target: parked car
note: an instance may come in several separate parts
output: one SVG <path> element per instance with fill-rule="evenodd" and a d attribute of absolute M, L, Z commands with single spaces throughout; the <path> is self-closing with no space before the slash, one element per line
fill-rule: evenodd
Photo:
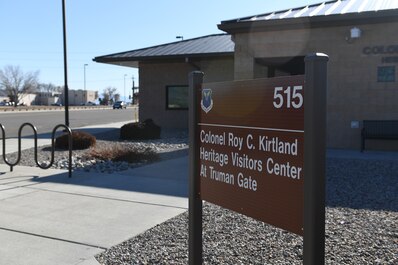
<path fill-rule="evenodd" d="M 96 106 L 97 104 L 95 102 L 89 101 L 85 103 L 80 104 L 83 106 Z"/>
<path fill-rule="evenodd" d="M 124 109 L 122 108 L 126 109 L 126 105 L 125 102 L 121 101 L 116 101 L 113 105 L 113 109 Z"/>
<path fill-rule="evenodd" d="M 52 103 L 51 106 L 62 106 L 62 104 L 60 103 Z"/>

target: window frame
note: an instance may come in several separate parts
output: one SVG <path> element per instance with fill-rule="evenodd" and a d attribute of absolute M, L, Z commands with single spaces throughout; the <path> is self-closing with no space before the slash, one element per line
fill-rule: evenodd
<path fill-rule="evenodd" d="M 169 106 L 170 102 L 169 97 L 170 91 L 169 93 L 170 88 L 181 88 L 183 87 L 187 89 L 188 92 L 189 88 L 189 85 L 167 85 L 166 88 L 166 110 L 188 110 L 188 106 L 189 102 L 188 95 L 187 96 L 187 107 L 178 107 L 174 108 Z"/>
<path fill-rule="evenodd" d="M 395 65 L 389 65 L 387 66 L 378 66 L 377 69 L 377 82 L 380 83 L 392 83 L 396 82 L 396 69 Z M 390 80 L 380 78 L 382 77 L 386 77 L 380 75 L 380 71 L 383 69 L 387 69 L 388 68 L 393 70 L 393 74 L 391 75 L 392 79 Z"/>

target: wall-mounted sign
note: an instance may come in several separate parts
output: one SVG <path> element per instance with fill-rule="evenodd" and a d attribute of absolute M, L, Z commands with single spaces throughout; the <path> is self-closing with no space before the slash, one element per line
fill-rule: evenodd
<path fill-rule="evenodd" d="M 391 56 L 389 57 L 382 57 L 382 58 L 381 62 L 387 64 L 398 63 L 398 56 Z"/>
<path fill-rule="evenodd" d="M 303 201 L 304 159 L 303 155 L 304 123 L 304 76 L 294 76 L 290 77 L 267 79 L 259 79 L 247 81 L 204 84 L 198 105 L 201 106 L 198 124 L 199 152 L 200 164 L 198 168 L 201 181 L 201 197 L 205 200 L 287 230 L 302 235 L 303 231 Z"/>
<path fill-rule="evenodd" d="M 382 54 L 380 55 L 393 54 L 397 54 L 398 52 L 398 45 L 378 45 L 374 46 L 367 46 L 363 48 L 363 54 L 368 55 L 377 55 Z"/>
<path fill-rule="evenodd" d="M 398 45 L 377 45 L 373 46 L 367 46 L 362 49 L 362 53 L 369 56 L 372 55 L 383 55 L 382 59 L 381 57 L 381 62 L 384 64 L 391 64 L 398 63 L 398 56 L 393 56 L 397 54 L 398 54 Z"/>

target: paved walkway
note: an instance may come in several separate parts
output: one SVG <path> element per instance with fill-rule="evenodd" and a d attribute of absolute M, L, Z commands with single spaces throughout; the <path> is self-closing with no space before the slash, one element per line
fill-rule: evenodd
<path fill-rule="evenodd" d="M 0 176 L 0 237 L 2 242 L 0 246 L 0 264 L 42 264 L 98 264 L 93 257 L 104 250 L 169 219 L 187 210 L 187 157 L 177 159 L 170 160 L 131 170 L 122 174 L 105 174 L 74 172 L 72 178 L 68 178 L 66 170 L 43 170 L 36 168 L 18 166 L 14 168 L 14 172 L 8 172 L 8 167 L 0 164 L 0 172 L 5 173 Z"/>
<path fill-rule="evenodd" d="M 164 161 L 118 173 L 104 174 L 75 171 L 72 178 L 68 178 L 67 171 L 51 169 L 45 170 L 35 167 L 16 166 L 13 172 L 9 172 L 9 167 L 3 164 L 0 165 L 0 264 L 15 265 L 46 265 L 79 264 L 90 265 L 99 264 L 93 256 L 109 248 L 143 232 L 187 210 L 188 168 L 187 157 Z M 99 132 L 120 127 L 125 122 L 112 124 L 86 127 L 91 132 Z M 7 152 L 17 151 L 16 140 L 7 139 Z M 29 148 L 34 145 L 28 141 L 22 148 Z M 51 142 L 43 140 L 43 145 Z"/>

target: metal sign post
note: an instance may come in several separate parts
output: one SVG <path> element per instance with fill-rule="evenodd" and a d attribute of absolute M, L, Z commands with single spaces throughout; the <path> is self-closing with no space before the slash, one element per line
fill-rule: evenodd
<path fill-rule="evenodd" d="M 303 253 L 305 265 L 317 265 L 324 264 L 325 244 L 325 181 L 326 127 L 326 105 L 327 69 L 328 55 L 316 53 L 305 56 L 305 109 L 304 128 L 305 132 L 304 141 L 304 166 L 305 170 L 304 193 L 304 242 Z"/>
<path fill-rule="evenodd" d="M 189 183 L 189 255 L 189 265 L 198 265 L 202 264 L 202 201 L 200 193 L 200 178 L 198 174 L 198 163 L 199 159 L 198 144 L 197 138 L 199 134 L 197 125 L 199 120 L 198 105 L 198 91 L 200 90 L 203 80 L 203 73 L 198 71 L 190 73 L 189 80 L 189 147 L 189 174 L 190 178 Z"/>

